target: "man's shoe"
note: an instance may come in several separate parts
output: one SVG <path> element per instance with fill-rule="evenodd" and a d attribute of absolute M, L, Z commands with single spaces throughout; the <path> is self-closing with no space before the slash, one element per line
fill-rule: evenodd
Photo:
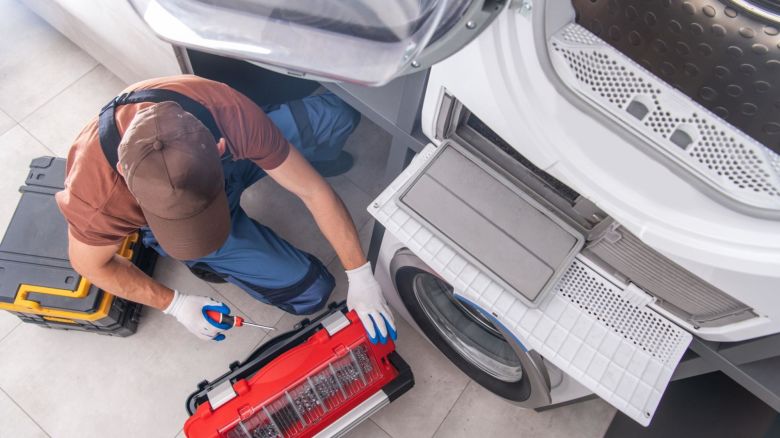
<path fill-rule="evenodd" d="M 314 168 L 324 177 L 333 177 L 345 173 L 353 167 L 354 161 L 353 156 L 349 153 L 345 151 L 341 151 L 335 159 L 326 161 L 316 161 L 311 163 Z"/>

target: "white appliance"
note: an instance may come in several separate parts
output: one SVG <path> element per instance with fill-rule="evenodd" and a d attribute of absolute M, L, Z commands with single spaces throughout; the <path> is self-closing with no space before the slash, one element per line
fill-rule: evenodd
<path fill-rule="evenodd" d="M 387 300 L 399 315 L 425 336 L 451 360 L 473 379 L 493 392 L 520 406 L 536 409 L 568 402 L 590 395 L 590 391 L 533 351 L 528 352 L 519 340 L 505 334 L 490 318 L 480 314 L 476 307 L 453 299 L 452 291 L 436 272 L 390 233 L 384 233 L 376 265 L 376 276 L 386 294 Z"/>
<path fill-rule="evenodd" d="M 758 105 L 739 96 L 775 93 L 780 84 L 766 74 L 780 67 L 780 45 L 762 43 L 778 35 L 778 8 L 763 0 L 725 4 L 712 0 L 679 3 L 645 2 L 523 0 L 398 2 L 391 7 L 368 2 L 226 1 L 219 4 L 189 0 L 131 0 L 157 34 L 178 44 L 252 61 L 292 75 L 379 85 L 405 73 L 431 65 L 421 119 L 423 132 L 432 141 L 368 208 L 385 229 L 375 272 L 395 309 L 465 372 L 488 389 L 526 407 L 537 408 L 596 393 L 642 425 L 649 424 L 669 380 L 694 335 L 713 342 L 742 341 L 780 332 L 780 143 L 780 124 L 770 121 L 755 127 L 729 124 L 756 115 Z M 718 63 L 716 75 L 735 82 L 701 87 L 696 95 L 683 93 L 688 82 L 670 84 L 649 71 L 653 63 L 633 60 L 619 43 L 643 44 L 640 27 L 660 25 L 681 36 L 676 47 L 653 41 L 653 50 L 673 56 L 733 56 L 746 60 L 732 69 Z M 666 61 L 660 71 L 668 75 L 707 76 L 691 62 L 676 66 Z M 712 36 L 737 39 L 719 53 L 708 39 Z M 720 99 L 730 97 L 711 111 L 696 102 Z M 608 24 L 599 12 L 623 25 Z"/>

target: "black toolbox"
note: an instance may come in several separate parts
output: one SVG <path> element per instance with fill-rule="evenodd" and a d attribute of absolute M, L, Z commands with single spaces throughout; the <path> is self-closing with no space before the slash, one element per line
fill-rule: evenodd
<path fill-rule="evenodd" d="M 18 316 L 22 321 L 49 328 L 85 331 L 114 336 L 128 336 L 136 332 L 142 305 L 114 296 L 93 285 L 74 270 L 68 259 L 67 223 L 57 207 L 54 195 L 64 188 L 65 172 L 65 159 L 50 157 L 39 157 L 32 161 L 25 185 L 20 188 L 22 196 L 0 245 L 0 308 Z M 123 242 L 119 254 L 129 259 L 148 275 L 152 273 L 157 256 L 156 252 L 143 246 L 135 233 Z"/>

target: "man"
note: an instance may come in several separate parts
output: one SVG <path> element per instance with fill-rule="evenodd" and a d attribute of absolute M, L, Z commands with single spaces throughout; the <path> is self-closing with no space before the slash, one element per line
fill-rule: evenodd
<path fill-rule="evenodd" d="M 69 257 L 74 268 L 94 284 L 117 295 L 156 308 L 173 317 L 199 338 L 222 340 L 228 327 L 208 317 L 205 311 L 231 312 L 224 304 L 208 298 L 166 288 L 115 253 L 126 236 L 140 230 L 144 244 L 186 263 L 201 279 L 232 282 L 257 299 L 295 314 L 310 314 L 325 306 L 335 284 L 332 276 L 319 260 L 289 244 L 268 228 L 249 218 L 239 205 L 241 191 L 267 174 L 302 200 L 341 261 L 349 281 L 347 305 L 358 314 L 373 342 L 396 338 L 392 315 L 361 249 L 354 224 L 340 199 L 306 158 L 332 173 L 347 169 L 340 149 L 359 118 L 356 112 L 333 95 L 314 96 L 279 107 L 267 114 L 242 94 L 224 84 L 189 75 L 153 79 L 130 86 L 81 131 L 68 155 L 65 190 L 57 194 L 56 200 L 69 225 Z"/>

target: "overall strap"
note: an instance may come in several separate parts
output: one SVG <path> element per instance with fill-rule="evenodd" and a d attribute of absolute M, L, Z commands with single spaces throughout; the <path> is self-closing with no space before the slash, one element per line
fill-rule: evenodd
<path fill-rule="evenodd" d="M 115 121 L 115 108 L 120 105 L 148 102 L 158 103 L 168 101 L 173 101 L 177 103 L 186 111 L 192 114 L 207 127 L 217 141 L 222 135 L 210 111 L 203 105 L 191 98 L 175 91 L 160 89 L 151 89 L 147 90 L 139 90 L 119 95 L 102 108 L 99 117 L 99 125 L 98 129 L 100 144 L 105 156 L 114 171 L 118 162 L 118 148 L 121 141 L 121 137 Z"/>
<path fill-rule="evenodd" d="M 319 146 L 315 139 L 314 134 L 306 107 L 302 99 L 288 102 L 287 104 L 297 127 L 301 142 L 304 148 L 312 146 Z"/>

